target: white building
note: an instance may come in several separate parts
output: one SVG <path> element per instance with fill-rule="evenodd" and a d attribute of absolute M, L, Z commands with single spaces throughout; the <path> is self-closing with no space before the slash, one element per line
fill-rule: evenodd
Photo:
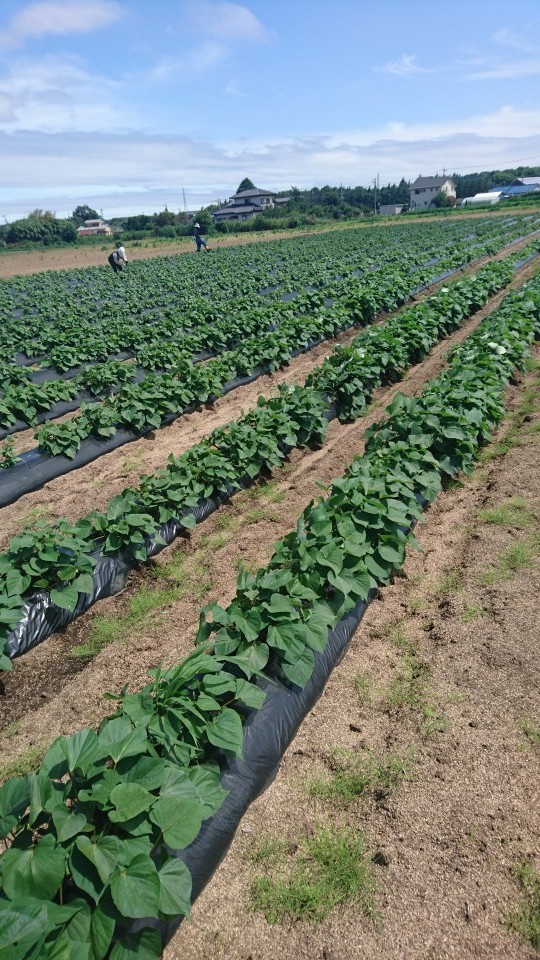
<path fill-rule="evenodd" d="M 415 182 L 410 186 L 410 199 L 409 210 L 424 210 L 435 206 L 434 200 L 440 192 L 451 198 L 456 198 L 456 189 L 454 181 L 449 177 L 444 176 L 440 177 L 423 177 L 419 176 Z"/>
<path fill-rule="evenodd" d="M 88 220 L 84 221 L 84 224 L 77 229 L 77 234 L 80 236 L 101 234 L 110 235 L 113 231 L 109 224 L 102 219 L 98 219 Z"/>
<path fill-rule="evenodd" d="M 464 198 L 461 202 L 461 206 L 480 204 L 493 204 L 499 202 L 502 191 L 491 191 L 489 192 L 479 193 L 473 196 Z"/>

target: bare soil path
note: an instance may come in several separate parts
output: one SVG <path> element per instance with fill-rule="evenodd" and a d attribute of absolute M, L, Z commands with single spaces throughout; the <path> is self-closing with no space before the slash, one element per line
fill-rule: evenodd
<path fill-rule="evenodd" d="M 229 854 L 195 905 L 192 920 L 181 927 L 165 952 L 165 960 L 278 960 L 426 960 L 531 960 L 539 954 L 504 923 L 521 900 L 514 870 L 525 861 L 540 867 L 538 786 L 540 782 L 540 658 L 538 648 L 538 593 L 540 586 L 540 481 L 539 474 L 540 382 L 537 370 L 509 392 L 509 416 L 471 478 L 440 496 L 417 531 L 421 552 L 411 551 L 402 576 L 372 604 L 353 639 L 351 648 L 287 753 L 275 783 L 247 812 Z M 272 924 L 253 909 L 252 884 L 256 876 L 286 875 L 304 837 L 312 837 L 320 824 L 365 832 L 376 878 L 376 919 L 366 919 L 356 903 L 336 909 L 321 924 L 287 920 Z M 328 778 L 333 771 L 375 755 L 380 765 L 390 754 L 408 759 L 403 783 L 389 789 L 369 790 L 346 806 L 310 797 L 307 789 L 313 776 Z M 285 839 L 279 866 L 263 863 L 262 850 Z"/>

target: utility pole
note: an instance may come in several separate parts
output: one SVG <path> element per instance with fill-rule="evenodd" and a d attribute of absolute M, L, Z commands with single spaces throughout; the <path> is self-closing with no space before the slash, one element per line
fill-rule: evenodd
<path fill-rule="evenodd" d="M 373 179 L 374 193 L 374 213 L 376 216 L 377 212 L 377 193 L 379 185 L 379 174 L 377 174 L 377 177 Z"/>

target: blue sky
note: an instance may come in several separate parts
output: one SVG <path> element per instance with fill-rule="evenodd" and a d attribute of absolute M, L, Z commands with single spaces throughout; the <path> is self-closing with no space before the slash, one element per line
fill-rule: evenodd
<path fill-rule="evenodd" d="M 41 206 L 66 216 L 80 203 L 88 203 L 108 217 L 168 208 L 174 210 L 192 209 L 229 197 L 245 175 L 258 186 L 276 190 L 338 184 L 369 186 L 378 173 L 381 184 L 428 175 L 540 163 L 540 0 L 319 0 L 80 0 L 0 0 L 0 220 L 11 220 Z"/>

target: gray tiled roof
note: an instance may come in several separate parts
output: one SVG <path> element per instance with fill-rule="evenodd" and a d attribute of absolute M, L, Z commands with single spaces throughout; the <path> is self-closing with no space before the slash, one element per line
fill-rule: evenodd
<path fill-rule="evenodd" d="M 274 192 L 257 188 L 244 190 L 234 195 L 234 199 L 240 198 L 244 199 L 245 198 L 260 196 L 274 196 Z"/>
<path fill-rule="evenodd" d="M 442 176 L 440 177 L 419 177 L 411 184 L 411 188 L 425 188 L 442 187 L 448 180 L 453 184 L 452 178 L 448 176 Z"/>

